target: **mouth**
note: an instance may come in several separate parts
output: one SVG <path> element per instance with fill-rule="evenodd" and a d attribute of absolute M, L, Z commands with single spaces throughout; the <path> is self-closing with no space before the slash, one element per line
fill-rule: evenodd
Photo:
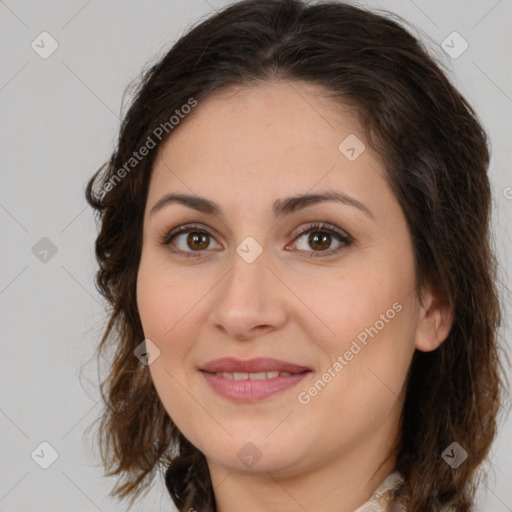
<path fill-rule="evenodd" d="M 269 371 L 267 372 L 256 372 L 252 373 L 242 372 L 216 372 L 210 374 L 228 379 L 237 381 L 248 380 L 263 380 L 274 379 L 278 377 L 288 377 L 296 374 L 289 372 Z"/>
<path fill-rule="evenodd" d="M 274 372 L 296 374 L 301 373 L 306 371 L 310 371 L 310 368 L 289 362 L 272 358 L 255 358 L 247 360 L 238 359 L 233 357 L 225 357 L 210 361 L 203 365 L 200 369 L 208 373 L 245 374 L 272 373 Z"/>
<path fill-rule="evenodd" d="M 234 358 L 222 358 L 208 362 L 199 369 L 212 390 L 221 396 L 236 402 L 252 402 L 264 399 L 294 387 L 313 370 L 306 367 L 292 363 L 268 358 L 258 358 L 244 361 Z"/>

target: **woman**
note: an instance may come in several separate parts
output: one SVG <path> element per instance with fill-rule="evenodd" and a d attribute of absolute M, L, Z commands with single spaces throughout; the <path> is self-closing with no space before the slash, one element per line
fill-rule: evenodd
<path fill-rule="evenodd" d="M 489 226 L 491 197 L 487 170 L 489 155 L 485 133 L 470 105 L 454 88 L 420 43 L 396 21 L 337 1 L 312 5 L 297 0 L 246 0 L 227 7 L 187 32 L 160 61 L 146 71 L 123 123 L 115 154 L 88 182 L 87 200 L 99 214 L 97 285 L 113 308 L 98 352 L 114 347 L 112 366 L 101 388 L 107 408 L 100 427 L 100 445 L 107 474 L 125 478 L 112 494 L 134 501 L 162 464 L 169 494 L 180 511 L 321 510 L 329 512 L 471 510 L 479 470 L 493 443 L 503 384 L 497 339 L 500 312 Z"/>

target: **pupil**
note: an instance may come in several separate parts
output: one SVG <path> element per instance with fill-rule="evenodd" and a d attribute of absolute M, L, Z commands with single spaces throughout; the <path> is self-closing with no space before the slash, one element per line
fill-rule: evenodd
<path fill-rule="evenodd" d="M 323 234 L 325 235 L 319 235 L 319 231 L 315 233 L 311 233 L 309 241 L 313 244 L 311 245 L 315 245 L 318 243 L 323 247 L 319 247 L 321 248 L 327 248 L 325 247 L 329 245 L 329 243 L 325 243 L 328 239 L 329 235 Z M 317 241 L 318 239 L 322 240 L 318 242 Z"/>
<path fill-rule="evenodd" d="M 205 234 L 195 232 L 191 232 L 189 236 L 189 240 L 191 239 L 193 247 L 201 249 L 206 247 L 204 246 L 209 244 L 207 242 L 202 244 L 200 243 L 201 237 L 205 242 L 206 238 Z"/>

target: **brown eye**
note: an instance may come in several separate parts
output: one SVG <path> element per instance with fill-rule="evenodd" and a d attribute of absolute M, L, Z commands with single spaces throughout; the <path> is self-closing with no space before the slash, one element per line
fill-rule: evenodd
<path fill-rule="evenodd" d="M 327 226 L 323 224 L 316 224 L 311 226 L 296 237 L 298 241 L 306 235 L 309 235 L 305 244 L 297 244 L 303 246 L 299 248 L 299 252 L 309 252 L 311 257 L 319 257 L 332 255 L 338 253 L 344 248 L 350 246 L 352 243 L 352 238 L 348 235 L 336 229 Z M 328 251 L 334 241 L 338 243 L 338 247 Z"/>
<path fill-rule="evenodd" d="M 324 250 L 330 247 L 331 239 L 331 234 L 321 234 L 321 232 L 311 232 L 308 238 L 308 243 L 314 248 L 320 250 Z"/>
<path fill-rule="evenodd" d="M 186 240 L 187 246 L 195 250 L 199 250 L 206 249 L 209 244 L 208 238 L 209 234 L 202 232 L 190 232 Z"/>
<path fill-rule="evenodd" d="M 200 254 L 210 247 L 211 243 L 214 239 L 212 235 L 207 230 L 198 229 L 200 226 L 190 225 L 184 225 L 173 231 L 161 238 L 160 243 L 162 245 L 167 246 L 170 251 L 175 254 L 182 255 L 186 257 L 197 257 L 202 255 Z M 222 248 L 221 246 L 217 244 L 217 248 Z"/>
<path fill-rule="evenodd" d="M 310 257 L 330 256 L 339 252 L 343 249 L 351 245 L 353 241 L 349 235 L 337 229 L 329 227 L 323 224 L 316 224 L 311 226 L 297 236 L 295 240 L 299 240 L 309 234 L 305 247 L 299 248 L 299 252 L 309 253 Z M 160 244 L 166 246 L 172 253 L 187 257 L 200 257 L 210 246 L 215 239 L 208 231 L 200 229 L 194 225 L 184 225 L 161 238 Z M 337 242 L 338 246 L 336 248 L 329 250 L 332 244 Z M 216 249 L 223 249 L 218 243 Z"/>

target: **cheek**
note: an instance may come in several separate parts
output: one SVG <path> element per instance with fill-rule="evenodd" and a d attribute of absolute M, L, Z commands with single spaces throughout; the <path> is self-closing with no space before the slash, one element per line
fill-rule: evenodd
<path fill-rule="evenodd" d="M 393 333 L 398 334 L 408 299 L 410 283 L 404 278 L 393 280 L 393 273 L 388 270 L 385 277 L 364 269 L 350 268 L 336 274 L 318 274 L 310 279 L 305 280 L 297 279 L 294 284 L 294 291 L 298 297 L 304 297 L 307 308 L 299 307 L 305 314 L 300 316 L 305 330 L 311 333 L 318 332 L 318 340 L 322 340 L 331 356 L 338 355 L 340 350 L 346 350 L 351 341 L 357 338 L 363 343 L 373 334 Z"/>
<path fill-rule="evenodd" d="M 363 423 L 369 410 L 375 418 L 382 417 L 393 405 L 403 386 L 414 350 L 414 341 L 416 310 L 415 296 L 411 291 L 414 282 L 412 268 L 401 261 L 401 273 L 396 264 L 380 265 L 372 270 L 372 266 L 365 263 L 360 268 L 353 266 L 334 277 L 313 280 L 315 286 L 296 291 L 308 298 L 307 303 L 314 315 L 308 312 L 307 318 L 311 319 L 308 325 L 305 314 L 300 320 L 303 330 L 311 334 L 311 339 L 327 356 L 320 361 L 317 377 L 327 383 L 324 389 L 322 382 L 311 393 L 323 396 L 313 399 L 322 410 L 330 411 L 337 410 L 342 417 L 349 413 Z M 300 389 L 305 392 L 309 395 L 308 389 Z"/>
<path fill-rule="evenodd" d="M 178 277 L 173 278 L 154 262 L 142 258 L 137 280 L 137 303 L 145 338 L 150 339 L 160 350 L 159 357 L 155 359 L 149 367 L 150 374 L 161 402 L 168 414 L 180 429 L 191 430 L 187 419 L 194 411 L 194 402 L 190 399 L 191 395 L 185 392 L 187 368 L 185 364 L 188 352 L 193 345 L 190 341 L 194 331 L 194 323 L 191 315 L 186 315 L 196 301 L 174 291 L 182 286 L 177 281 Z"/>
<path fill-rule="evenodd" d="M 170 340 L 182 338 L 176 336 L 176 332 L 183 329 L 182 325 L 187 321 L 187 314 L 198 299 L 194 297 L 199 294 L 200 290 L 193 286 L 177 273 L 171 271 L 149 254 L 145 256 L 143 252 L 137 278 L 137 304 L 145 336 L 158 344 L 169 345 Z M 161 350 L 165 350 L 165 346 L 161 346 Z"/>
<path fill-rule="evenodd" d="M 415 348 L 414 342 L 415 324 L 415 306 L 409 297 L 391 295 L 390 300 L 373 302 L 365 310 L 360 304 L 356 312 L 347 312 L 338 324 L 340 335 L 335 338 L 327 349 L 333 362 L 337 360 L 335 384 L 326 399 L 330 406 L 339 409 L 344 402 L 345 408 L 349 404 L 355 418 L 366 413 L 370 410 L 375 418 L 379 417 L 379 412 L 384 413 L 395 402 L 402 391 Z M 400 299 L 392 301 L 394 297 Z"/>
<path fill-rule="evenodd" d="M 189 372 L 196 371 L 197 360 L 189 356 L 194 350 L 200 327 L 206 320 L 204 303 L 206 294 L 212 286 L 207 279 L 193 279 L 185 271 L 177 272 L 164 265 L 149 253 L 146 258 L 142 257 L 137 280 L 137 302 L 145 338 L 150 339 L 160 350 L 159 356 L 150 366 L 150 371 L 158 391 L 164 390 L 163 402 L 167 406 L 169 402 L 183 394 L 183 389 L 179 383 L 185 383 Z"/>
<path fill-rule="evenodd" d="M 164 295 L 164 289 L 161 282 L 157 278 L 158 273 L 151 265 L 145 264 L 143 260 L 139 269 L 137 280 L 137 305 L 143 328 L 145 337 L 150 339 L 155 342 L 162 339 L 166 329 L 166 308 L 162 306 L 167 303 L 168 298 Z"/>
<path fill-rule="evenodd" d="M 323 348 L 329 355 L 329 361 L 323 365 L 310 388 L 300 388 L 305 393 L 301 398 L 303 402 L 310 399 L 309 410 L 312 418 L 322 417 L 333 423 L 328 431 L 344 430 L 356 439 L 363 439 L 380 426 L 390 414 L 397 411 L 402 402 L 400 396 L 405 388 L 407 374 L 414 351 L 410 305 L 395 302 L 388 308 L 373 304 L 374 309 L 369 312 L 360 308 L 357 314 L 340 316 L 348 320 L 346 324 L 341 319 L 337 325 L 337 336 L 322 340 Z M 378 316 L 384 314 L 385 321 Z"/>

